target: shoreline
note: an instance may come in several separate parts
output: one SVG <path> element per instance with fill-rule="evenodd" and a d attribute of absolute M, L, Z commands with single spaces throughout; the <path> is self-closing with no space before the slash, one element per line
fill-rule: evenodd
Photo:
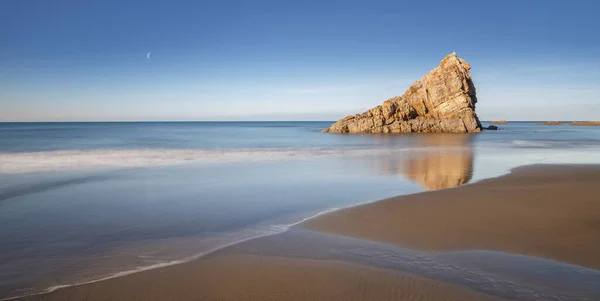
<path fill-rule="evenodd" d="M 142 274 L 152 271 L 167 269 L 179 266 L 184 266 L 201 262 L 211 258 L 206 258 L 228 248 L 241 245 L 246 242 L 256 240 L 260 238 L 284 233 L 288 231 L 292 228 L 305 228 L 331 234 L 338 235 L 361 238 L 366 238 L 360 235 L 345 235 L 349 233 L 341 233 L 321 228 L 319 229 L 312 228 L 316 222 L 324 220 L 331 220 L 333 216 L 347 215 L 349 210 L 358 209 L 358 210 L 372 205 L 377 206 L 387 202 L 397 201 L 398 199 L 419 197 L 425 195 L 445 193 L 448 191 L 454 191 L 477 185 L 484 185 L 490 181 L 510 177 L 517 173 L 525 171 L 530 171 L 541 168 L 571 168 L 575 169 L 588 168 L 598 169 L 599 165 L 579 164 L 563 164 L 559 165 L 541 164 L 534 164 L 516 167 L 508 171 L 508 173 L 495 177 L 478 180 L 461 186 L 417 193 L 397 196 L 380 200 L 369 201 L 364 203 L 360 203 L 340 208 L 331 208 L 318 213 L 286 226 L 285 230 L 281 232 L 267 234 L 249 238 L 227 244 L 188 259 L 189 260 L 178 260 L 167 264 L 163 263 L 154 265 L 156 267 L 132 271 L 118 273 L 115 275 L 83 283 L 62 286 L 49 291 L 42 292 L 37 294 L 13 297 L 0 300 L 27 300 L 42 296 L 72 288 L 82 287 L 103 282 L 110 280 L 114 282 L 131 275 Z M 376 237 L 373 241 L 391 242 Z M 428 252 L 437 251 L 434 249 L 420 249 Z M 598 266 L 596 266 L 591 269 L 598 269 Z M 509 253 L 512 254 L 521 254 L 519 253 Z"/>
<path fill-rule="evenodd" d="M 0 301 L 16 300 L 45 295 L 59 290 L 83 286 L 109 280 L 145 272 L 184 264 L 194 262 L 221 250 L 256 239 L 279 234 L 286 232 L 289 228 L 283 230 L 280 232 L 268 233 L 254 236 L 217 246 L 207 251 L 192 255 L 181 259 L 158 263 L 147 266 L 138 267 L 134 269 L 117 272 L 97 279 L 69 284 L 51 286 L 41 292 L 17 296 L 0 299 Z"/>
<path fill-rule="evenodd" d="M 594 208 L 600 209 L 600 202 L 593 202 L 600 193 L 600 187 L 594 187 L 595 180 L 600 181 L 600 165 L 582 164 L 533 164 L 514 168 L 507 174 L 497 177 L 485 179 L 457 187 L 388 198 L 378 201 L 372 206 L 366 205 L 337 211 L 324 217 L 318 217 L 299 225 L 304 229 L 338 235 L 389 243 L 407 248 L 434 253 L 475 250 L 499 251 L 512 254 L 534 256 L 600 270 L 600 259 L 592 252 L 583 250 L 577 244 L 585 244 L 587 248 L 600 247 L 600 239 L 593 236 L 595 230 L 600 230 L 600 213 L 596 214 Z M 571 244 L 564 242 L 568 238 L 572 238 Z"/>
<path fill-rule="evenodd" d="M 329 208 L 321 211 L 292 223 L 283 225 L 271 225 L 274 227 L 282 227 L 283 231 L 254 236 L 218 246 L 210 250 L 196 254 L 180 259 L 158 263 L 147 266 L 136 267 L 135 269 L 117 272 L 97 279 L 69 284 L 51 286 L 40 292 L 16 296 L 5 298 L 1 298 L 0 301 L 18 300 L 26 298 L 45 295 L 59 290 L 82 286 L 144 272 L 194 262 L 221 250 L 256 239 L 284 233 L 295 227 L 307 222 L 312 219 L 339 211 L 359 206 L 380 202 L 389 198 L 365 201 L 342 207 Z M 481 179 L 461 185 L 471 185 L 485 180 L 503 176 L 510 173 L 510 168 L 506 172 L 498 176 Z M 424 193 L 432 191 L 454 189 L 458 187 L 450 187 L 448 188 L 441 188 L 429 191 L 425 190 L 418 193 Z M 412 195 L 409 193 L 394 196 L 390 198 Z"/>
<path fill-rule="evenodd" d="M 141 266 L 134 269 L 116 272 L 107 276 L 87 281 L 78 282 L 71 284 L 59 285 L 51 286 L 40 292 L 4 298 L 0 299 L 0 301 L 18 300 L 31 297 L 42 296 L 59 290 L 72 288 L 100 282 L 145 272 L 189 263 L 200 260 L 224 249 L 253 240 L 275 235 L 283 234 L 288 231 L 293 227 L 308 221 L 311 219 L 337 211 L 362 205 L 378 202 L 379 200 L 372 200 L 363 203 L 363 202 L 343 207 L 337 207 L 326 209 L 292 223 L 283 225 L 271 225 L 271 228 L 277 227 L 283 230 L 271 233 L 262 234 L 237 240 L 233 242 L 217 246 L 207 251 L 196 254 L 180 259 L 158 263 L 147 266 Z"/>

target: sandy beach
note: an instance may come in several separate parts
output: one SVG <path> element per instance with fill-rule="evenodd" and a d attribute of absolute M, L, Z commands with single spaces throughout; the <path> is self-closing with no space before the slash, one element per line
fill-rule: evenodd
<path fill-rule="evenodd" d="M 392 198 L 369 204 L 338 211 L 311 220 L 302 225 L 308 229 L 390 243 L 412 248 L 435 252 L 463 250 L 493 250 L 552 259 L 593 268 L 600 269 L 600 258 L 597 251 L 600 246 L 600 166 L 561 166 L 539 165 L 517 168 L 507 175 L 460 187 Z"/>
<path fill-rule="evenodd" d="M 197 261 L 158 269 L 56 291 L 48 294 L 28 297 L 19 300 L 245 300 L 496 300 L 500 299 L 529 300 L 537 299 L 506 288 L 511 282 L 504 278 L 491 281 L 458 267 L 453 275 L 473 277 L 463 285 L 447 276 L 453 268 L 435 254 L 453 251 L 486 250 L 544 258 L 591 268 L 583 270 L 593 281 L 598 281 L 600 234 L 600 166 L 561 166 L 539 165 L 518 168 L 505 176 L 455 188 L 397 197 L 341 210 L 312 219 L 285 233 L 242 243 L 216 252 Z M 555 295 L 555 300 L 593 300 L 597 291 L 585 291 L 585 297 Z M 410 265 L 402 261 L 407 258 L 420 260 Z M 549 300 L 552 295 L 544 296 L 532 294 L 540 300 Z M 439 261 L 441 273 L 431 271 Z M 536 279 L 526 279 L 538 286 Z M 396 262 L 387 267 L 385 262 Z"/>

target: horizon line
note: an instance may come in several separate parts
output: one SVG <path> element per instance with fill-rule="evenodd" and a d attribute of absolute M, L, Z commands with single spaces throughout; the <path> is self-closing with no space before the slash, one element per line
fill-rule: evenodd
<path fill-rule="evenodd" d="M 0 121 L 0 124 L 5 123 L 141 123 L 164 122 L 181 123 L 224 122 L 222 123 L 231 122 L 245 122 L 249 123 L 256 122 L 335 122 L 338 120 L 115 120 L 107 120 L 79 121 L 76 120 L 72 121 Z M 494 119 L 488 120 L 480 120 L 480 122 L 495 122 L 499 121 L 514 122 L 548 122 L 552 121 L 561 122 L 583 122 L 594 121 L 592 120 L 523 120 L 516 120 Z"/>

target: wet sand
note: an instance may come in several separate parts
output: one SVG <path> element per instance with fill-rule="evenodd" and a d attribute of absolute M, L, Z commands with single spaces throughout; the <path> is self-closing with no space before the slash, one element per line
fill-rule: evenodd
<path fill-rule="evenodd" d="M 462 288 L 397 272 L 340 262 L 303 259 L 239 255 L 226 255 L 131 275 L 77 287 L 60 290 L 55 293 L 27 298 L 22 300 L 50 300 L 54 301 L 79 300 L 111 301 L 118 300 L 140 301 L 167 300 L 187 301 L 206 300 L 255 300 L 259 301 L 274 300 L 436 300 L 495 300 Z"/>
<path fill-rule="evenodd" d="M 56 291 L 50 294 L 28 297 L 21 300 L 250 300 L 496 300 L 492 297 L 514 300 L 597 300 L 600 295 L 600 270 L 600 258 L 597 254 L 600 239 L 600 166 L 545 166 L 520 167 L 508 175 L 461 187 L 393 198 L 330 213 L 305 222 L 285 233 L 253 240 L 226 248 L 197 261 L 158 269 Z M 593 268 L 587 269 L 560 263 L 502 253 L 446 253 L 446 251 L 491 250 L 546 258 Z M 553 275 L 565 270 L 570 273 L 549 280 L 541 276 L 530 278 L 541 268 L 542 273 Z M 513 271 L 506 271 L 506 262 L 517 262 L 522 260 Z M 498 263 L 494 266 L 478 266 L 476 260 Z"/>
<path fill-rule="evenodd" d="M 307 229 L 389 243 L 426 251 L 441 252 L 464 250 L 491 250 L 547 258 L 593 268 L 600 269 L 600 183 L 600 166 L 564 166 L 538 165 L 518 168 L 508 175 L 460 187 L 392 198 L 335 212 L 308 221 L 301 226 Z"/>

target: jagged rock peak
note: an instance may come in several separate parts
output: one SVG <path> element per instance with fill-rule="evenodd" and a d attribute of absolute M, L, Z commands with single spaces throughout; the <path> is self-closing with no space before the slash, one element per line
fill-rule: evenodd
<path fill-rule="evenodd" d="M 395 96 L 385 101 L 380 105 L 361 114 L 347 116 L 323 131 L 333 133 L 411 133 L 416 132 L 431 133 L 435 132 L 454 133 L 481 132 L 481 124 L 475 112 L 475 105 L 477 101 L 475 88 L 469 71 L 472 67 L 453 52 L 445 57 L 438 66 L 408 88 L 402 96 Z"/>

